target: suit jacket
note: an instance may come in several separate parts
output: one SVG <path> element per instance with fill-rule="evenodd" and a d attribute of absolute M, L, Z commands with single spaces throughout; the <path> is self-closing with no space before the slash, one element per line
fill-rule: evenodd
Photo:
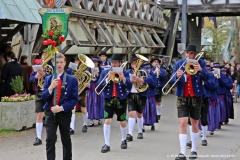
<path fill-rule="evenodd" d="M 111 81 L 107 83 L 106 84 L 106 79 L 103 80 L 103 78 L 107 75 L 110 70 L 111 69 L 105 69 L 107 70 L 102 70 L 101 75 L 100 73 L 100 77 L 97 83 L 98 86 L 100 84 L 100 86 L 99 86 L 97 90 L 98 92 L 106 85 L 107 85 L 104 90 L 103 89 L 104 94 L 104 98 L 111 98 L 113 89 L 113 83 L 115 83 Z M 131 84 L 130 80 L 126 78 L 126 82 L 124 83 L 122 80 L 120 83 L 116 83 L 116 86 L 119 99 L 126 99 L 127 95 L 129 94 L 128 89 L 129 88 Z M 123 72 L 125 77 L 126 77 L 126 71 Z M 102 81 L 101 85 L 100 83 Z"/>
<path fill-rule="evenodd" d="M 155 87 L 160 88 L 162 88 L 165 84 L 166 79 L 167 81 L 167 77 L 165 69 L 160 68 L 160 72 L 161 72 L 158 78 L 156 75 L 157 79 L 157 82 Z M 152 68 L 151 71 L 154 72 L 155 68 Z"/>
<path fill-rule="evenodd" d="M 59 106 L 63 106 L 65 112 L 70 111 L 72 110 L 77 103 L 78 101 L 78 82 L 76 78 L 70 75 L 66 74 L 65 90 L 64 90 L 62 98 L 60 99 Z M 52 75 L 45 77 L 44 87 L 44 91 L 42 93 L 42 100 L 46 102 L 43 108 L 46 110 L 49 110 L 53 105 L 52 103 L 53 93 L 50 94 L 48 89 L 51 84 L 52 80 Z M 62 74 L 60 78 L 63 79 L 63 75 L 65 74 Z"/>
<path fill-rule="evenodd" d="M 192 84 L 194 93 L 196 97 L 203 96 L 205 94 L 205 90 L 202 84 L 202 81 L 207 81 L 209 78 L 209 74 L 206 70 L 205 65 L 205 61 L 201 59 L 198 62 L 200 65 L 202 69 L 202 71 L 195 74 L 196 75 L 191 75 Z M 177 83 L 176 90 L 176 96 L 181 97 L 183 97 L 184 93 L 185 78 L 183 75 Z M 172 85 L 177 79 L 177 75 L 176 72 L 185 61 L 185 59 L 183 59 L 176 62 L 174 68 L 173 73 L 171 77 L 173 77 L 171 81 Z M 184 72 L 185 71 L 185 67 L 184 66 L 181 68 Z M 173 76 L 174 73 L 175 75 Z"/>
<path fill-rule="evenodd" d="M 210 77 L 209 80 L 205 81 L 204 82 L 204 86 L 206 93 L 204 97 L 208 97 L 213 100 L 216 99 L 217 99 L 217 93 L 216 93 L 218 86 L 219 88 L 218 80 L 214 75 L 213 73 L 210 73 Z"/>
<path fill-rule="evenodd" d="M 146 69 L 141 68 L 140 70 L 143 70 L 147 72 L 148 73 L 148 77 L 146 78 L 142 78 L 144 79 L 144 83 L 147 83 L 148 85 L 152 83 L 154 83 L 152 77 L 148 72 L 149 71 L 144 70 Z M 127 71 L 126 69 L 126 77 L 131 84 L 128 88 L 128 92 L 131 92 L 132 86 L 134 84 L 131 83 L 129 74 L 132 74 L 132 69 L 128 69 Z M 149 92 L 149 88 L 147 88 L 147 90 L 143 92 L 141 92 L 141 96 L 147 96 L 148 92 Z"/>
<path fill-rule="evenodd" d="M 14 94 L 14 92 L 11 88 L 10 84 L 11 80 L 17 76 L 21 76 L 22 74 L 21 69 L 21 65 L 19 63 L 12 61 L 11 62 L 5 63 L 3 69 L 2 73 L 2 77 L 1 77 L 5 82 L 4 81 L 4 86 L 5 90 L 4 88 L 5 94 L 7 96 L 9 96 Z"/>

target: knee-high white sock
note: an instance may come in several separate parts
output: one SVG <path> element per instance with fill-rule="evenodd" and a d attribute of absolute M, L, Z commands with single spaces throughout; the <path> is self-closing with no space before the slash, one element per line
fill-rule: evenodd
<path fill-rule="evenodd" d="M 206 140 L 207 128 L 207 126 L 202 126 L 202 140 Z"/>
<path fill-rule="evenodd" d="M 196 153 L 197 149 L 196 151 L 198 141 L 199 133 L 195 133 L 191 131 L 192 132 L 191 136 L 192 146 L 191 151 L 195 151 Z"/>
<path fill-rule="evenodd" d="M 162 107 L 162 103 L 159 107 L 159 113 L 160 111 L 159 115 L 161 115 Z"/>
<path fill-rule="evenodd" d="M 40 123 L 36 123 L 36 130 L 37 136 L 41 141 L 42 137 L 41 139 L 42 133 L 43 124 L 41 121 Z"/>
<path fill-rule="evenodd" d="M 186 155 L 186 148 L 187 138 L 187 134 L 179 134 L 180 148 L 180 152 L 185 155 Z"/>
<path fill-rule="evenodd" d="M 143 125 L 143 117 L 141 118 L 137 118 L 138 128 L 138 133 L 142 133 Z"/>
<path fill-rule="evenodd" d="M 190 138 L 192 137 L 192 126 L 190 124 L 189 126 Z"/>
<path fill-rule="evenodd" d="M 127 130 L 127 125 L 126 127 L 122 127 L 120 124 L 121 133 L 122 137 L 122 141 L 126 140 Z"/>
<path fill-rule="evenodd" d="M 133 135 L 133 132 L 135 124 L 135 118 L 130 118 L 129 116 L 128 123 L 128 131 L 130 135 Z"/>
<path fill-rule="evenodd" d="M 157 115 L 161 115 L 162 104 L 160 105 L 156 105 L 157 111 Z"/>
<path fill-rule="evenodd" d="M 83 120 L 83 126 L 86 125 L 87 125 L 88 113 L 84 114 L 82 114 Z"/>
<path fill-rule="evenodd" d="M 71 128 L 74 130 L 75 122 L 75 114 L 72 114 L 71 120 L 70 127 Z"/>
<path fill-rule="evenodd" d="M 110 135 L 111 129 L 111 125 L 107 125 L 105 123 L 103 128 L 104 134 L 104 136 L 105 144 L 109 146 L 110 146 Z"/>

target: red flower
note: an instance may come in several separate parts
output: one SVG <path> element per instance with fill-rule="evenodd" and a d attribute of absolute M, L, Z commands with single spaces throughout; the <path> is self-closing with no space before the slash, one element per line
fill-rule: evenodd
<path fill-rule="evenodd" d="M 54 34 L 54 33 L 51 29 L 49 32 L 50 37 L 51 36 L 55 35 Z"/>
<path fill-rule="evenodd" d="M 46 39 L 44 42 L 43 40 L 43 45 L 48 45 L 48 41 Z"/>
<path fill-rule="evenodd" d="M 52 46 L 56 46 L 57 44 L 57 42 L 56 41 L 52 41 Z"/>
<path fill-rule="evenodd" d="M 52 44 L 52 40 L 50 39 L 47 40 L 49 46 L 50 45 Z"/>
<path fill-rule="evenodd" d="M 65 40 L 64 36 L 60 36 L 59 39 L 60 42 L 63 42 Z"/>

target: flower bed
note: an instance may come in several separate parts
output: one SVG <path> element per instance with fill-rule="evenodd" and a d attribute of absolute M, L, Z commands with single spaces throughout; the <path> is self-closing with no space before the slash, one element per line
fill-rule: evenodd
<path fill-rule="evenodd" d="M 1 102 L 23 102 L 31 100 L 35 100 L 35 95 L 32 95 L 24 93 L 25 94 L 16 94 L 9 97 L 5 97 L 7 96 L 1 98 Z"/>

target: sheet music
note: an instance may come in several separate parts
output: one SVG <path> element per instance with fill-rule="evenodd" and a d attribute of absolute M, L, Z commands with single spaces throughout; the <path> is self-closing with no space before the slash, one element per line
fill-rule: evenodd
<path fill-rule="evenodd" d="M 186 63 L 192 63 L 196 64 L 197 60 L 191 59 L 187 59 Z"/>
<path fill-rule="evenodd" d="M 43 70 L 42 65 L 33 65 L 32 67 L 36 73 L 38 70 L 44 71 Z"/>
<path fill-rule="evenodd" d="M 77 70 L 78 65 L 72 62 L 70 62 L 68 68 L 70 68 L 74 70 Z"/>
<path fill-rule="evenodd" d="M 220 69 L 218 68 L 213 68 L 213 73 L 220 74 Z"/>
<path fill-rule="evenodd" d="M 123 72 L 123 68 L 121 67 L 112 67 L 112 71 L 115 72 Z"/>
<path fill-rule="evenodd" d="M 95 72 L 99 73 L 99 68 L 97 67 L 93 68 L 91 68 L 91 73 L 93 74 Z"/>

